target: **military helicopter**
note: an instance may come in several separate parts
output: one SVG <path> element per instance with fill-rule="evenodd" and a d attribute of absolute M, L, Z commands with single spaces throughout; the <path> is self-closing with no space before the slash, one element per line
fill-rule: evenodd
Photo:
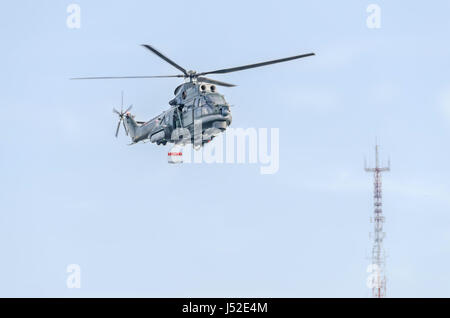
<path fill-rule="evenodd" d="M 183 73 L 175 75 L 142 76 L 96 77 L 85 77 L 71 78 L 78 80 L 103 79 L 135 79 L 158 78 L 182 78 L 186 81 L 175 88 L 174 93 L 175 97 L 169 101 L 170 108 L 148 121 L 136 121 L 135 116 L 130 113 L 132 105 L 123 111 L 123 92 L 122 96 L 122 102 L 120 111 L 113 108 L 113 112 L 120 116 L 115 135 L 117 137 L 122 122 L 126 136 L 130 135 L 132 144 L 149 141 L 158 145 L 165 145 L 169 143 L 191 143 L 197 149 L 213 139 L 218 134 L 226 130 L 232 121 L 230 106 L 226 101 L 223 95 L 219 94 L 216 86 L 232 87 L 237 86 L 203 76 L 209 74 L 224 74 L 288 61 L 315 55 L 314 53 L 310 53 L 252 64 L 229 68 L 197 73 L 196 71 L 188 70 L 182 67 L 150 45 L 145 44 L 141 45 Z M 199 131 L 197 123 L 201 123 Z"/>

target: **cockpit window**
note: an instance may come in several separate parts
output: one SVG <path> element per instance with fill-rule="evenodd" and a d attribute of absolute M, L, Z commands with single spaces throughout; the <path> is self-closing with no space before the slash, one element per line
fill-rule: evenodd
<path fill-rule="evenodd" d="M 226 102 L 222 95 L 218 94 L 208 94 L 207 96 L 206 94 L 206 99 L 209 104 L 217 104 L 221 105 L 226 104 Z"/>
<path fill-rule="evenodd" d="M 179 85 L 179 87 L 178 85 L 174 91 L 174 95 L 177 95 L 182 85 Z"/>

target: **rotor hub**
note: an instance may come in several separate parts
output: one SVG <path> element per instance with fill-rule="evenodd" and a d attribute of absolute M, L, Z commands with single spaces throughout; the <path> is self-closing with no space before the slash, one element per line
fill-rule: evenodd
<path fill-rule="evenodd" d="M 188 70 L 190 71 L 187 71 L 187 76 L 188 74 L 189 78 L 193 78 L 196 77 L 197 72 L 192 70 Z"/>

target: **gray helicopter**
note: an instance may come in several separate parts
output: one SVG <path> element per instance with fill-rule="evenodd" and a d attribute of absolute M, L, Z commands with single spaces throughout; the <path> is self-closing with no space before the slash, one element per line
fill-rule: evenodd
<path fill-rule="evenodd" d="M 122 102 L 120 111 L 113 108 L 113 112 L 120 116 L 115 135 L 117 137 L 122 122 L 126 134 L 131 137 L 132 144 L 149 141 L 158 145 L 165 145 L 169 143 L 181 144 L 192 143 L 195 149 L 210 141 L 218 134 L 226 130 L 232 121 L 230 106 L 226 101 L 223 95 L 219 94 L 216 86 L 232 87 L 236 85 L 208 78 L 203 75 L 210 74 L 224 74 L 288 61 L 315 55 L 314 53 L 305 54 L 253 64 L 198 73 L 192 70 L 188 71 L 151 46 L 144 44 L 143 46 L 183 73 L 176 75 L 148 76 L 93 77 L 71 78 L 76 80 L 100 79 L 172 78 L 184 78 L 186 82 L 178 86 L 174 91 L 175 97 L 169 101 L 170 108 L 159 115 L 145 122 L 135 120 L 135 116 L 130 113 L 132 105 L 123 111 L 123 92 L 122 96 Z"/>

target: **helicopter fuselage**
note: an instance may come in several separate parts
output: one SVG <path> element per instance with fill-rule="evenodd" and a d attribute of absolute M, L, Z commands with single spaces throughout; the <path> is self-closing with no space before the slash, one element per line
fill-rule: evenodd
<path fill-rule="evenodd" d="M 192 143 L 200 146 L 214 138 L 218 134 L 226 130 L 232 121 L 232 116 L 230 111 L 230 107 L 222 95 L 217 92 L 215 85 L 199 82 L 190 82 L 179 85 L 175 90 L 175 97 L 169 102 L 171 108 L 150 120 L 146 122 L 142 122 L 136 121 L 131 113 L 127 113 L 125 117 L 125 125 L 126 125 L 133 143 L 144 141 L 149 141 L 158 145 L 169 143 Z"/>

